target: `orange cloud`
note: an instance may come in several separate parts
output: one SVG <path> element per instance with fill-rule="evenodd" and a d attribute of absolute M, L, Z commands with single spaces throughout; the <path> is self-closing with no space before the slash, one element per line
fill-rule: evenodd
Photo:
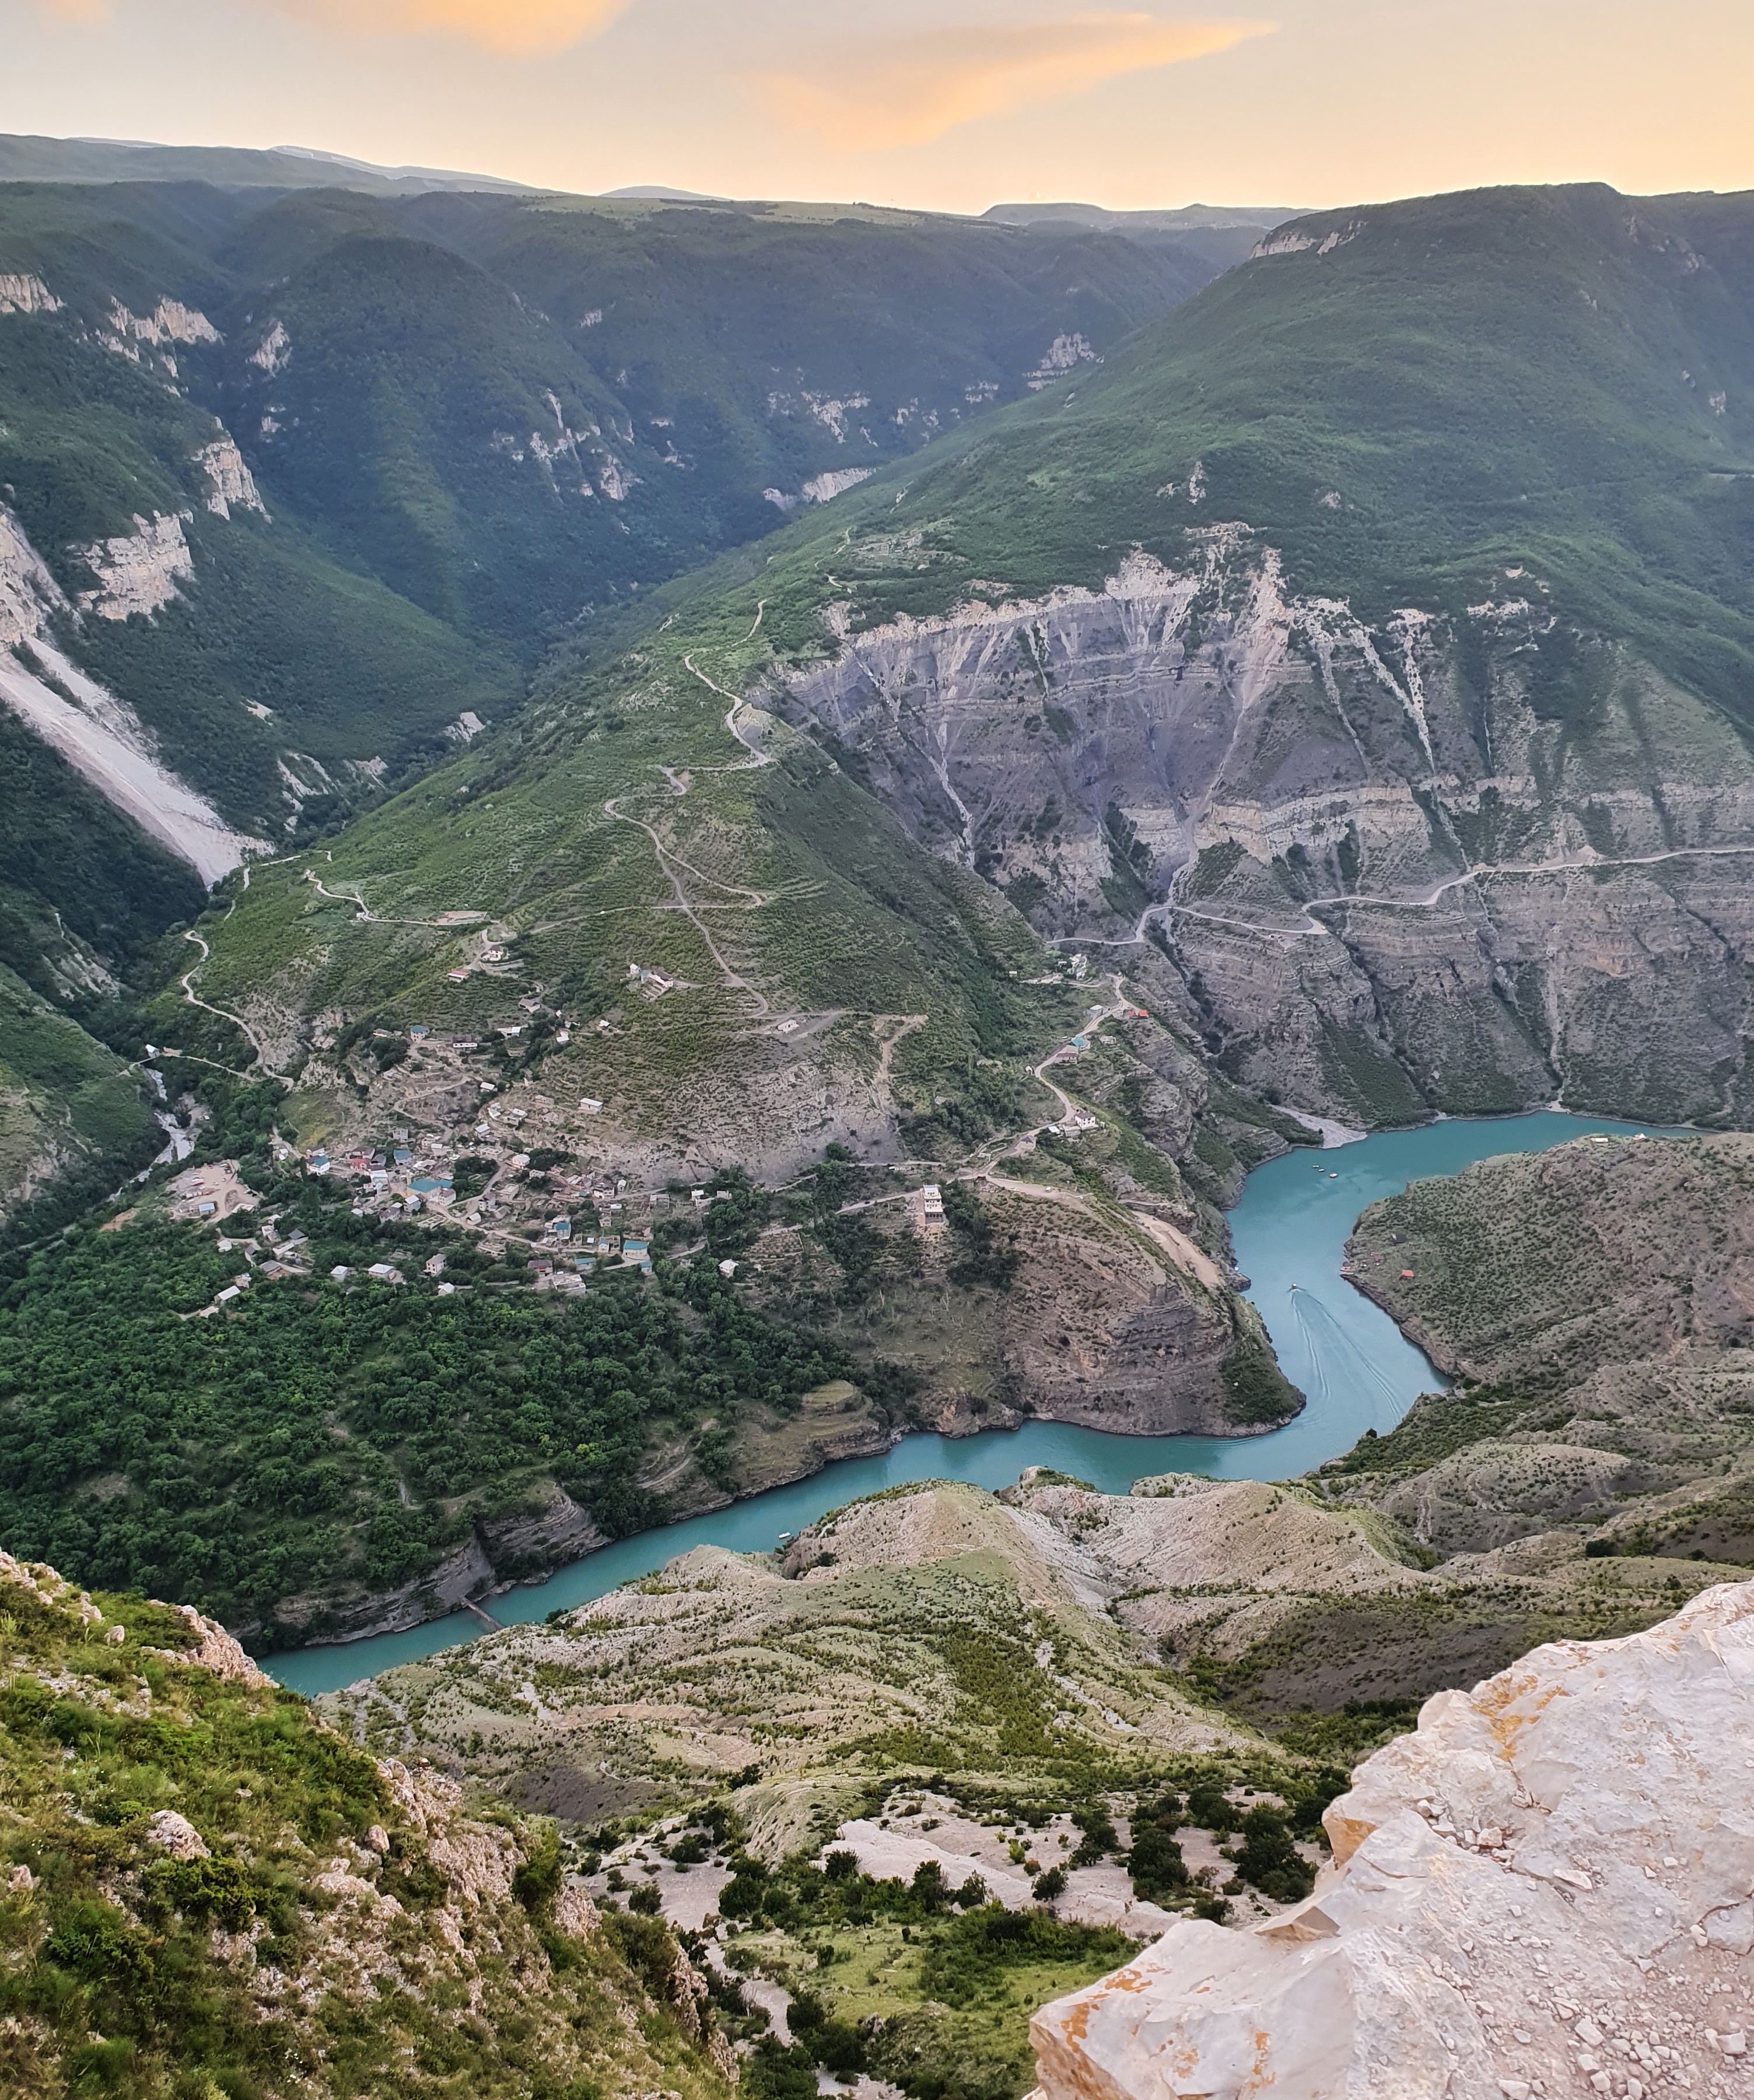
<path fill-rule="evenodd" d="M 804 71 L 751 75 L 775 116 L 788 125 L 818 133 L 838 147 L 855 150 L 926 144 L 962 123 L 1063 98 L 1119 77 L 1223 51 L 1250 38 L 1270 33 L 1273 24 L 1253 21 L 1168 21 L 1145 14 L 1104 13 L 1058 22 L 1001 27 L 965 26 L 923 32 L 877 42 L 828 48 Z"/>
<path fill-rule="evenodd" d="M 561 51 L 597 33 L 622 11 L 628 0 L 270 0 L 279 11 L 325 28 L 360 34 L 395 34 L 436 32 L 458 35 L 493 53 L 510 56 L 532 56 Z"/>

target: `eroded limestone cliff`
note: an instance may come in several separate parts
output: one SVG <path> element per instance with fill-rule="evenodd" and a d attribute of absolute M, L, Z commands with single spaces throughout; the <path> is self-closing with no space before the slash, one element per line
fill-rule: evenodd
<path fill-rule="evenodd" d="M 926 843 L 997 882 L 1042 932 L 1117 955 L 1159 940 L 1174 966 L 1187 1011 L 1233 1071 L 1320 1112 L 1384 1120 L 1442 1109 L 1487 1113 L 1549 1100 L 1680 1118 L 1742 1110 L 1746 963 L 1754 941 L 1746 876 L 1754 845 L 1754 757 L 1725 719 L 1619 646 L 1556 620 L 1535 576 L 1507 569 L 1478 603 L 1443 614 L 1408 608 L 1368 623 L 1341 602 L 1297 594 L 1273 549 L 1236 525 L 1211 528 L 1199 565 L 1182 574 L 1134 554 L 1107 584 L 847 633 L 833 662 L 790 677 L 771 704 L 812 727 Z"/>

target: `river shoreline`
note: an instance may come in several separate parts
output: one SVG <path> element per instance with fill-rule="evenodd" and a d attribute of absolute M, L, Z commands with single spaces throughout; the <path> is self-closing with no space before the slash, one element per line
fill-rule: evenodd
<path fill-rule="evenodd" d="M 1353 1279 L 1341 1275 L 1346 1242 L 1362 1211 L 1414 1180 L 1451 1172 L 1499 1152 L 1539 1151 L 1590 1134 L 1629 1134 L 1653 1127 L 1548 1111 L 1509 1118 L 1444 1119 L 1323 1149 L 1297 1148 L 1254 1170 L 1230 1219 L 1237 1259 L 1287 1376 L 1306 1394 L 1306 1406 L 1288 1423 L 1260 1435 L 1230 1437 L 1134 1435 L 1032 1418 L 1012 1428 L 983 1428 L 974 1433 L 908 1432 L 868 1457 L 837 1458 L 786 1482 L 603 1547 L 543 1577 L 496 1590 L 496 1621 L 523 1622 L 590 1600 L 701 1544 L 765 1552 L 830 1509 L 878 1490 L 940 1476 L 992 1489 L 1010 1485 L 1026 1465 L 1043 1464 L 1088 1480 L 1105 1492 L 1125 1493 L 1133 1480 L 1170 1471 L 1259 1480 L 1296 1478 L 1349 1449 L 1367 1430 L 1391 1431 L 1420 1393 L 1442 1382 L 1434 1365 Z M 270 1674 L 298 1691 L 328 1691 L 480 1636 L 480 1621 L 462 1608 L 395 1632 L 286 1651 L 258 1658 Z"/>

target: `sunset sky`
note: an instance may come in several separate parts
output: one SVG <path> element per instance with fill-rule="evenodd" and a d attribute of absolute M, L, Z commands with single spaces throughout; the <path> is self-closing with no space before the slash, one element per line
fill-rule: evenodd
<path fill-rule="evenodd" d="M 1627 191 L 1754 188 L 1754 4 L 1741 0 L 1291 0 L 1258 8 L 1083 7 L 1063 0 L 0 0 L 0 130 L 222 145 L 303 144 L 381 162 L 464 168 L 587 192 L 647 182 L 738 196 L 855 199 L 969 211 L 1003 199 L 1077 197 L 1124 209 L 1206 201 L 1310 206 L 1502 182 L 1602 179 Z"/>

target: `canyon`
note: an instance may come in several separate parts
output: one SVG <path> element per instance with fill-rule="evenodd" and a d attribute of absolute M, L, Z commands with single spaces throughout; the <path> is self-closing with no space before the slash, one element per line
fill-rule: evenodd
<path fill-rule="evenodd" d="M 1239 525 L 1202 529 L 1188 568 L 1131 556 L 1104 585 L 880 624 L 845 639 L 828 663 L 768 686 L 762 697 L 841 752 L 922 843 L 997 883 L 1049 942 L 1151 976 L 1165 967 L 1222 1069 L 1318 1113 L 1369 1123 L 1557 1104 L 1677 1120 L 1743 1114 L 1754 762 L 1730 723 L 1622 646 L 1566 625 L 1527 573 L 1502 573 L 1496 598 L 1451 616 L 1411 608 L 1367 624 L 1341 602 L 1292 592 L 1273 545 Z"/>

